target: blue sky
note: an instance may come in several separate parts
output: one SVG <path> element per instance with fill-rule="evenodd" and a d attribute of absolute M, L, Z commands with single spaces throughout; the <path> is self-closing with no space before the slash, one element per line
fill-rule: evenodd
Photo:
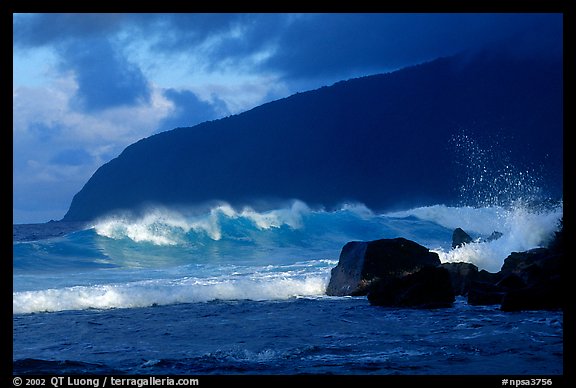
<path fill-rule="evenodd" d="M 386 72 L 443 56 L 486 48 L 498 47 L 522 55 L 562 55 L 562 15 L 529 13 L 485 14 L 468 13 L 464 14 L 251 14 L 229 13 L 205 14 L 13 14 L 13 223 L 31 223 L 62 219 L 74 195 L 78 192 L 98 167 L 119 155 L 131 143 L 159 132 L 239 113 L 266 102 L 354 77 Z"/>

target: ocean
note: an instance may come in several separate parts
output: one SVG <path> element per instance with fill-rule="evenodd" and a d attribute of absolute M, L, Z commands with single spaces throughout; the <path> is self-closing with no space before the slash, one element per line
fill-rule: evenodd
<path fill-rule="evenodd" d="M 377 212 L 355 202 L 336 209 L 315 208 L 296 200 L 274 209 L 260 212 L 248 207 L 237 209 L 223 202 L 206 210 L 153 208 L 138 217 L 117 214 L 88 224 L 51 223 L 13 226 L 13 375 L 261 375 L 500 375 L 561 376 L 564 372 L 564 319 L 562 311 L 502 312 L 498 306 L 470 306 L 461 295 L 450 308 L 428 310 L 371 306 L 366 297 L 327 297 L 325 290 L 344 244 L 351 241 L 404 237 L 437 252 L 442 262 L 468 261 L 489 272 L 497 272 L 508 254 L 546 245 L 557 229 L 563 214 L 562 202 L 511 201 L 505 205 L 448 206 L 441 204 Z M 451 249 L 452 231 L 459 226 L 476 240 L 458 249 Z M 484 241 L 494 230 L 502 233 L 500 240 Z"/>

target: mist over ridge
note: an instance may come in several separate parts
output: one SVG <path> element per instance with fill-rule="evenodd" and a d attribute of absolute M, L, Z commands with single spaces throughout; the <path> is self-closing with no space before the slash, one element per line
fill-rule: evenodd
<path fill-rule="evenodd" d="M 265 104 L 240 114 L 186 128 L 178 128 L 143 139 L 126 148 L 121 155 L 99 168 L 73 200 L 64 221 L 86 221 L 117 211 L 136 211 L 149 205 L 182 206 L 224 201 L 234 206 L 257 205 L 297 199 L 310 205 L 335 206 L 345 202 L 361 202 L 373 210 L 439 204 L 453 204 L 461 200 L 461 189 L 471 166 L 463 164 L 453 140 L 464 135 L 491 153 L 485 159 L 495 165 L 514 166 L 514 171 L 531 172 L 538 175 L 538 182 L 551 197 L 562 197 L 563 134 L 562 63 L 559 58 L 535 59 L 507 56 L 500 52 L 485 52 L 480 54 L 442 58 L 394 72 L 353 79 Z"/>

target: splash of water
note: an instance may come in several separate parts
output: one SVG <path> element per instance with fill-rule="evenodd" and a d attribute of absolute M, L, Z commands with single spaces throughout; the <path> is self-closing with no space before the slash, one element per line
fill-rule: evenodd
<path fill-rule="evenodd" d="M 461 186 L 459 186 L 460 202 L 462 206 L 489 207 L 493 206 L 512 207 L 521 206 L 531 203 L 540 203 L 546 200 L 544 193 L 541 187 L 541 179 L 534 169 L 522 169 L 512 162 L 504 147 L 498 147 L 498 140 L 493 140 L 493 144 L 488 146 L 482 146 L 475 138 L 463 132 L 452 137 L 451 142 L 454 148 L 457 163 L 463 173 Z"/>

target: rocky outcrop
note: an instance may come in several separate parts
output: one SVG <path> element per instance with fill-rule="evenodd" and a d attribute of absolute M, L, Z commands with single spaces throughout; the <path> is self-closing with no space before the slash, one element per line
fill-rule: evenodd
<path fill-rule="evenodd" d="M 417 272 L 402 277 L 394 278 L 382 278 L 374 282 L 367 295 L 369 302 L 373 305 L 392 307 L 433 308 L 442 308 L 451 306 L 455 299 L 449 271 L 442 267 L 425 267 Z"/>
<path fill-rule="evenodd" d="M 455 249 L 461 247 L 466 244 L 474 242 L 471 236 L 461 228 L 457 228 L 453 231 L 452 240 L 452 248 Z M 489 242 L 501 238 L 503 234 L 497 231 L 493 231 L 488 237 L 479 239 L 476 241 L 485 242 Z"/>
<path fill-rule="evenodd" d="M 506 258 L 500 272 L 514 274 L 520 277 L 526 285 L 532 285 L 546 280 L 559 274 L 561 269 L 561 254 L 553 251 L 548 248 L 539 248 L 523 252 L 513 252 Z"/>
<path fill-rule="evenodd" d="M 350 296 L 367 295 L 370 287 L 375 280 L 401 278 L 419 271 L 425 267 L 435 267 L 441 265 L 437 254 L 414 242 L 403 238 L 394 239 L 383 239 L 365 242 L 361 241 L 350 242 L 345 245 L 341 252 L 338 265 L 332 269 L 330 281 L 326 290 L 327 295 L 340 296 Z"/>
<path fill-rule="evenodd" d="M 468 295 L 468 303 L 472 305 L 492 305 L 501 304 L 503 299 L 507 292 L 523 287 L 524 285 L 521 279 L 514 275 L 506 275 L 501 272 L 495 273 L 485 272 L 482 277 L 478 276 L 477 279 L 470 283 Z"/>
<path fill-rule="evenodd" d="M 506 258 L 500 271 L 496 273 L 480 270 L 473 264 L 461 262 L 441 264 L 437 254 L 414 242 L 403 238 L 349 242 L 342 249 L 338 265 L 332 269 L 330 281 L 326 291 L 328 295 L 341 296 L 348 295 L 353 296 L 366 295 L 371 304 L 380 306 L 430 308 L 447 307 L 453 304 L 456 295 L 465 295 L 470 305 L 500 305 L 503 311 L 558 309 L 565 307 L 560 275 L 562 262 L 564 255 L 564 234 L 562 226 L 548 247 L 534 249 L 523 252 L 513 252 Z M 495 232 L 490 237 L 499 238 L 502 234 Z"/>
<path fill-rule="evenodd" d="M 477 280 L 479 276 L 478 267 L 472 263 L 458 262 L 453 262 L 449 263 L 443 263 L 442 267 L 448 271 L 450 278 L 454 294 L 464 296 L 468 294 L 471 282 Z"/>
<path fill-rule="evenodd" d="M 498 231 L 491 232 L 493 233 L 482 241 L 487 242 L 491 241 L 496 240 L 502 237 L 503 235 L 502 233 Z"/>
<path fill-rule="evenodd" d="M 523 286 L 514 288 L 505 294 L 501 303 L 501 309 L 505 311 L 512 311 L 542 309 L 558 309 L 563 307 L 564 294 L 561 285 L 561 263 L 564 253 L 548 248 L 542 248 L 525 252 L 514 252 L 504 262 L 501 272 L 509 273 L 514 276 L 521 280 Z"/>
<path fill-rule="evenodd" d="M 454 249 L 462 246 L 473 241 L 471 237 L 462 229 L 461 228 L 457 228 L 453 231 L 452 240 L 452 248 Z"/>
<path fill-rule="evenodd" d="M 560 276 L 556 276 L 529 286 L 507 292 L 502 299 L 501 306 L 501 310 L 506 311 L 537 310 L 552 310 L 564 308 L 564 294 L 562 289 Z"/>
<path fill-rule="evenodd" d="M 547 248 L 538 248 L 522 252 L 513 252 L 507 257 L 498 273 L 486 273 L 471 283 L 468 295 L 468 303 L 475 305 L 483 305 L 500 304 L 503 311 L 537 310 L 548 309 L 559 309 L 563 307 L 564 293 L 562 289 L 561 274 L 561 266 L 564 255 L 564 231 L 563 224 Z"/>
<path fill-rule="evenodd" d="M 497 283 L 503 277 L 499 274 L 490 273 L 484 270 L 479 271 L 477 266 L 471 263 L 461 262 L 442 263 L 442 266 L 449 272 L 453 288 L 455 295 L 468 296 L 472 284 L 473 290 L 470 299 L 475 303 L 483 304 L 497 300 L 500 296 L 492 295 L 488 295 L 494 287 L 484 286 L 480 283 L 486 283 L 490 285 Z M 457 249 L 463 246 L 474 242 L 471 236 L 461 228 L 457 228 L 453 231 L 452 240 L 452 248 Z M 488 242 L 498 239 L 503 236 L 501 232 L 495 231 L 486 238 L 479 238 L 476 242 Z"/>
<path fill-rule="evenodd" d="M 331 277 L 326 294 L 338 296 L 349 295 L 353 296 L 366 295 L 371 304 L 381 306 L 425 308 L 435 308 L 451 306 L 454 301 L 454 293 L 449 271 L 440 265 L 440 261 L 437 254 L 414 242 L 403 238 L 385 239 L 364 242 L 349 242 L 342 249 L 338 265 L 332 270 Z"/>

